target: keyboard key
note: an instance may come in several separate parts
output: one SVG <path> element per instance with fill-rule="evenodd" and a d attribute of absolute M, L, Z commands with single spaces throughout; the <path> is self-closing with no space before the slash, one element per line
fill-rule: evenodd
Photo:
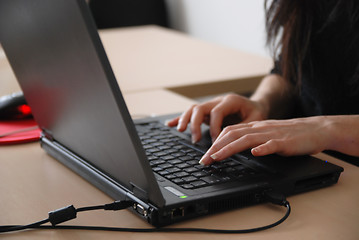
<path fill-rule="evenodd" d="M 178 152 L 170 154 L 175 157 L 181 157 L 185 155 L 185 154 L 181 152 Z"/>
<path fill-rule="evenodd" d="M 242 165 L 237 165 L 239 166 L 235 166 L 234 169 L 237 171 L 241 171 L 246 169 L 246 167 Z"/>
<path fill-rule="evenodd" d="M 154 156 L 160 157 L 165 156 L 168 154 L 164 152 L 157 152 L 153 154 L 155 155 Z"/>
<path fill-rule="evenodd" d="M 202 177 L 201 180 L 206 182 L 207 183 L 212 184 L 220 182 L 220 179 L 216 178 L 218 177 L 212 176 L 205 176 L 207 177 Z"/>
<path fill-rule="evenodd" d="M 189 175 L 187 172 L 177 172 L 173 174 L 176 176 L 179 177 L 185 177 Z"/>
<path fill-rule="evenodd" d="M 189 168 L 182 169 L 185 171 L 189 173 L 195 172 L 199 170 L 198 169 L 193 167 L 189 167 Z"/>
<path fill-rule="evenodd" d="M 202 177 L 207 176 L 207 173 L 203 172 L 204 171 L 200 171 L 198 172 L 193 172 L 192 175 L 199 178 Z"/>
<path fill-rule="evenodd" d="M 184 184 L 180 186 L 185 189 L 190 189 L 194 188 L 194 186 L 190 184 Z"/>
<path fill-rule="evenodd" d="M 155 156 L 148 156 L 148 159 L 149 161 L 156 160 L 159 158 Z"/>
<path fill-rule="evenodd" d="M 162 175 L 162 176 L 167 174 L 169 173 L 165 170 L 161 171 L 159 171 L 158 174 Z"/>
<path fill-rule="evenodd" d="M 172 179 L 171 181 L 177 184 L 182 184 L 186 182 L 182 179 L 180 178 L 174 178 L 176 179 Z"/>
<path fill-rule="evenodd" d="M 163 151 L 166 153 L 169 154 L 175 153 L 174 154 L 178 152 L 177 150 L 173 149 L 168 149 Z"/>
<path fill-rule="evenodd" d="M 227 174 L 219 173 L 215 173 L 217 174 L 213 174 L 213 176 L 219 179 L 224 182 L 226 181 L 230 181 L 234 179 L 233 176 Z"/>
<path fill-rule="evenodd" d="M 166 162 L 163 160 L 152 160 L 151 162 L 150 160 L 150 165 L 153 166 L 160 165 L 158 164 L 163 164 Z"/>
<path fill-rule="evenodd" d="M 207 185 L 207 183 L 203 181 L 195 181 L 190 184 L 193 185 L 195 187 L 202 187 Z"/>
<path fill-rule="evenodd" d="M 187 147 L 185 146 L 181 144 L 181 145 L 172 146 L 175 147 L 173 148 L 180 150 L 180 149 L 184 149 Z"/>
<path fill-rule="evenodd" d="M 165 169 L 170 173 L 173 173 L 181 171 L 182 170 L 176 167 L 174 167 L 172 168 Z"/>
<path fill-rule="evenodd" d="M 181 168 L 181 169 L 190 167 L 191 166 L 186 163 L 180 163 L 182 164 L 178 164 L 175 166 L 180 168 Z"/>
<path fill-rule="evenodd" d="M 157 140 L 153 139 L 147 139 L 143 140 L 144 145 L 145 144 L 148 144 L 157 142 Z"/>
<path fill-rule="evenodd" d="M 157 166 L 163 169 L 171 168 L 174 166 L 168 163 L 165 163 Z"/>
<path fill-rule="evenodd" d="M 164 176 L 165 178 L 170 179 L 177 178 L 175 175 L 171 174 L 168 174 Z"/>
<path fill-rule="evenodd" d="M 174 159 L 167 162 L 174 165 L 177 165 L 181 163 L 182 163 L 182 161 L 178 159 Z"/>
<path fill-rule="evenodd" d="M 183 156 L 178 158 L 181 159 L 179 160 L 186 161 L 193 160 L 193 157 L 189 156 Z"/>
<path fill-rule="evenodd" d="M 149 148 L 151 149 L 147 149 L 146 152 L 153 153 L 155 153 L 161 151 L 159 148 Z"/>
<path fill-rule="evenodd" d="M 192 165 L 199 165 L 199 162 L 196 160 L 189 160 L 191 161 L 186 161 L 187 164 Z"/>
<path fill-rule="evenodd" d="M 228 167 L 222 170 L 227 173 L 231 173 L 237 171 L 235 169 L 231 167 Z"/>
<path fill-rule="evenodd" d="M 211 165 L 212 168 L 217 170 L 222 169 L 227 167 L 223 164 L 220 163 L 216 163 Z"/>
<path fill-rule="evenodd" d="M 143 145 L 143 148 L 146 150 L 152 148 L 153 148 L 153 146 L 149 144 L 145 144 L 147 145 Z"/>
<path fill-rule="evenodd" d="M 185 182 L 192 182 L 198 180 L 196 177 L 192 176 L 190 176 L 182 178 Z"/>
<path fill-rule="evenodd" d="M 161 156 L 161 159 L 165 161 L 168 161 L 169 163 L 169 160 L 172 160 L 176 158 L 170 155 L 164 155 L 166 156 Z M 181 162 L 180 160 L 179 162 Z"/>
<path fill-rule="evenodd" d="M 197 157 L 201 158 L 203 155 L 203 153 L 201 152 L 190 152 L 192 153 L 188 153 L 188 155 L 193 157 Z"/>
<path fill-rule="evenodd" d="M 166 150 L 172 148 L 166 145 L 160 145 L 162 146 L 158 146 L 158 149 L 162 150 Z"/>
<path fill-rule="evenodd" d="M 164 170 L 163 169 L 159 167 L 155 167 L 151 169 L 154 171 L 157 172 Z"/>
<path fill-rule="evenodd" d="M 190 153 L 194 153 L 196 151 L 190 148 L 184 148 L 180 151 L 186 154 Z"/>

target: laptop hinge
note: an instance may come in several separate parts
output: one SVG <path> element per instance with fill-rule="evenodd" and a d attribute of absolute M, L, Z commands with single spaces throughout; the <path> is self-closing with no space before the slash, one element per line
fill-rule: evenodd
<path fill-rule="evenodd" d="M 132 187 L 132 191 L 134 195 L 135 196 L 142 200 L 148 200 L 148 195 L 146 191 L 137 186 L 131 182 L 130 183 Z"/>
<path fill-rule="evenodd" d="M 54 140 L 52 132 L 46 129 L 42 129 L 41 137 L 44 137 L 49 140 L 52 141 Z"/>

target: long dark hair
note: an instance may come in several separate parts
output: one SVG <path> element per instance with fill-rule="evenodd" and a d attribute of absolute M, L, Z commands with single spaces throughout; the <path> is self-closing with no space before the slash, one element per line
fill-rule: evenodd
<path fill-rule="evenodd" d="M 311 50 L 310 45 L 311 39 L 315 31 L 321 31 L 335 22 L 337 17 L 345 14 L 348 24 L 353 24 L 358 21 L 359 16 L 358 7 L 354 7 L 357 0 L 269 0 L 265 0 L 267 40 L 267 44 L 271 47 L 273 56 L 275 60 L 280 59 L 279 66 L 283 78 L 294 82 L 298 87 L 301 83 L 303 66 L 304 61 L 310 61 Z M 327 13 L 325 17 L 322 13 L 323 11 Z M 318 27 L 318 20 L 322 24 Z M 353 74 L 358 74 L 358 70 Z M 310 63 L 305 66 L 311 66 Z M 358 42 L 357 39 L 352 41 Z M 319 19 L 323 17 L 326 19 Z"/>

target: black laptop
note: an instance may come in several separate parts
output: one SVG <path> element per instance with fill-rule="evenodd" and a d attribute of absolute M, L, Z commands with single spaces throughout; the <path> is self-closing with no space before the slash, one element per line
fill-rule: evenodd
<path fill-rule="evenodd" d="M 189 136 L 168 128 L 163 123 L 166 117 L 143 119 L 135 121 L 131 118 L 99 37 L 96 27 L 86 3 L 82 0 L 0 0 L 0 41 L 36 120 L 43 132 L 40 144 L 46 152 L 116 200 L 126 199 L 134 201 L 133 211 L 154 226 L 163 226 L 179 221 L 231 209 L 264 202 L 264 193 L 270 189 L 288 195 L 295 194 L 331 185 L 336 183 L 343 169 L 326 161 L 307 156 L 286 158 L 275 155 L 265 157 L 255 158 L 247 151 L 207 167 L 198 164 L 199 160 L 208 147 L 209 140 L 203 139 L 199 144 L 193 145 Z"/>

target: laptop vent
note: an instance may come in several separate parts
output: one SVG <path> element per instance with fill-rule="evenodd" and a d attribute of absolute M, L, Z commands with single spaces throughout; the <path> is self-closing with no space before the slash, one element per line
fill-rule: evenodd
<path fill-rule="evenodd" d="M 225 211 L 225 210 L 237 208 L 246 206 L 260 202 L 262 200 L 258 197 L 257 196 L 256 198 L 257 194 L 248 194 L 237 197 L 236 198 L 224 199 L 211 202 L 208 205 L 208 212 L 211 213 L 215 213 L 221 211 Z"/>

